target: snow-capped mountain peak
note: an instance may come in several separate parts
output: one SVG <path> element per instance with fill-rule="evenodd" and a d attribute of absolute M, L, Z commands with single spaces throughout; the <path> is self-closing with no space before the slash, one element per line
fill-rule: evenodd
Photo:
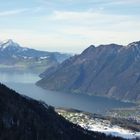
<path fill-rule="evenodd" d="M 28 65 L 28 62 L 32 63 L 33 62 L 40 63 L 44 61 L 44 62 L 48 63 L 48 61 L 56 62 L 57 64 L 57 60 L 59 62 L 61 62 L 70 56 L 66 54 L 61 54 L 57 52 L 51 52 L 36 50 L 31 48 L 23 47 L 17 43 L 10 39 L 8 40 L 7 40 L 0 42 L 0 63 L 8 65 L 6 64 L 12 64 L 12 65 L 17 63 L 20 62 L 20 63 L 23 62 L 25 63 L 26 61 Z"/>
<path fill-rule="evenodd" d="M 7 40 L 6 40 L 0 43 L 0 50 L 4 50 L 8 48 L 9 49 L 10 48 L 15 49 L 20 48 L 20 45 L 14 42 L 13 40 L 9 39 Z"/>

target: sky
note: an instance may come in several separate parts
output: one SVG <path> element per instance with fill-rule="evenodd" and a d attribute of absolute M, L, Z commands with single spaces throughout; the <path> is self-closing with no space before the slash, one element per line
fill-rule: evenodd
<path fill-rule="evenodd" d="M 16 0 L 1 0 L 0 7 L 0 40 L 12 39 L 17 42 L 22 46 L 43 50 L 50 51 L 56 51 L 72 53 L 79 53 L 92 44 L 96 46 L 100 44 L 104 44 L 115 43 L 125 45 L 129 44 L 128 43 L 140 40 L 140 0 L 26 0 L 22 1 Z"/>

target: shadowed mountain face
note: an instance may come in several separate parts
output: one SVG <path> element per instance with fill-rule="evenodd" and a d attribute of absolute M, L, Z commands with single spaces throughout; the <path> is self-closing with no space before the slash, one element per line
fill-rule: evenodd
<path fill-rule="evenodd" d="M 67 54 L 57 53 L 59 52 L 53 52 L 41 51 L 33 49 L 22 47 L 18 44 L 14 42 L 11 40 L 6 40 L 8 41 L 0 42 L 0 70 L 6 71 L 6 69 L 13 68 L 13 70 L 17 70 L 20 69 L 24 71 L 25 70 L 36 71 L 39 73 L 45 70 L 46 68 L 57 65 L 59 63 L 60 63 L 69 57 L 71 56 Z"/>
<path fill-rule="evenodd" d="M 133 42 L 126 46 L 116 45 L 118 44 L 101 45 L 97 47 L 91 46 L 85 50 L 79 55 L 72 57 L 61 64 L 56 68 L 45 72 L 44 78 L 36 84 L 47 89 L 77 93 L 82 93 L 86 94 L 93 95 L 105 96 L 123 100 L 129 100 L 133 101 L 140 100 L 140 41 L 138 42 Z"/>
<path fill-rule="evenodd" d="M 39 102 L 35 100 L 33 100 L 27 97 L 24 97 L 9 89 L 5 86 L 0 84 L 0 140 L 100 140 L 118 140 L 121 138 L 113 138 L 110 136 L 106 136 L 103 134 L 87 131 L 78 126 L 71 123 L 67 121 L 62 117 L 55 112 L 53 108 L 49 106 L 42 102 Z"/>

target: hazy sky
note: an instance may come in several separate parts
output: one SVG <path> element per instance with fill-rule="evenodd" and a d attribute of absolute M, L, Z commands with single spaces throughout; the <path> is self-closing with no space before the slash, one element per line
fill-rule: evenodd
<path fill-rule="evenodd" d="M 115 43 L 124 44 L 135 41 L 140 40 L 140 0 L 1 0 L 0 7 L 0 40 L 4 40 L 10 38 L 24 46 L 45 50 L 51 51 L 72 52 L 80 52 L 87 47 L 92 44 L 98 45 L 99 44 Z"/>

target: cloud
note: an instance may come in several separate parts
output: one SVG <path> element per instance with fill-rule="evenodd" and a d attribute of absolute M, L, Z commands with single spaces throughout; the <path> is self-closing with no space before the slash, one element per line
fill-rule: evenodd
<path fill-rule="evenodd" d="M 34 48 L 51 51 L 60 51 L 65 52 L 69 51 L 74 52 L 80 52 L 91 44 L 95 44 L 96 45 L 101 44 L 112 43 L 127 44 L 134 41 L 139 40 L 140 34 L 140 19 L 137 10 L 134 10 L 135 7 L 131 8 L 131 4 L 136 4 L 139 0 L 99 0 L 67 0 L 69 1 L 61 0 L 59 2 L 56 0 L 37 0 L 46 2 L 42 4 L 40 1 L 38 6 L 38 7 L 33 6 L 29 8 L 6 11 L 0 12 L 0 17 L 11 16 L 21 14 L 25 12 L 26 14 L 17 18 L 16 16 L 10 20 L 9 24 L 4 23 L 6 22 L 1 17 L 0 35 L 0 39 L 3 40 L 10 38 L 15 40 L 17 42 L 21 43 L 21 45 Z M 127 7 L 128 3 L 130 5 Z"/>
<path fill-rule="evenodd" d="M 90 27 L 93 29 L 99 29 L 106 30 L 104 29 L 111 30 L 118 30 L 118 31 L 123 29 L 123 30 L 127 28 L 127 30 L 130 30 L 134 25 L 135 29 L 139 29 L 135 27 L 139 27 L 140 29 L 140 21 L 137 17 L 128 15 L 122 15 L 110 14 L 104 13 L 100 11 L 99 12 L 97 11 L 96 11 L 89 10 L 80 12 L 70 11 L 54 11 L 52 15 L 48 18 L 51 20 L 61 25 L 62 24 L 65 28 L 65 26 L 70 27 L 68 26 L 73 26 L 73 27 L 77 26 L 78 28 L 82 26 L 83 27 Z"/>
<path fill-rule="evenodd" d="M 44 4 L 50 5 L 57 4 L 68 4 L 72 5 L 75 4 L 81 4 L 79 5 L 83 4 L 87 4 L 86 5 L 90 3 L 91 4 L 101 5 L 100 4 L 102 5 L 115 4 L 140 4 L 140 1 L 138 0 L 85 0 L 87 1 L 83 0 L 66 0 L 68 1 L 64 0 L 59 0 L 59 2 L 56 1 L 58 0 L 39 0 Z"/>
<path fill-rule="evenodd" d="M 0 30 L 1 33 L 0 38 L 2 40 L 8 39 L 10 38 L 19 43 L 23 46 L 39 49 L 49 51 L 71 52 L 75 52 L 79 53 L 85 49 L 87 47 L 92 44 L 96 45 L 103 44 L 117 43 L 125 45 L 131 42 L 139 40 L 140 32 L 138 31 L 134 31 L 128 32 L 130 31 L 124 32 L 123 30 L 119 32 L 117 31 L 112 30 L 108 31 L 100 30 L 91 30 L 90 28 L 86 27 L 85 28 L 69 27 L 70 28 L 57 29 L 55 32 L 41 33 L 37 31 L 27 30 L 20 30 L 14 29 Z"/>
<path fill-rule="evenodd" d="M 110 2 L 114 3 L 118 4 L 116 3 L 121 4 L 136 4 L 140 3 L 140 1 L 138 0 L 119 0 L 115 1 L 113 0 Z"/>
<path fill-rule="evenodd" d="M 69 52 L 79 52 L 79 47 L 77 46 L 81 46 L 82 44 L 82 43 L 79 39 L 79 41 L 70 38 L 66 38 L 63 36 L 53 32 L 54 33 L 44 34 L 40 34 L 40 33 L 36 31 L 28 30 L 7 29 L 5 30 L 1 29 L 0 32 L 1 32 L 4 34 L 0 34 L 0 39 L 1 41 L 7 39 L 12 39 L 16 42 L 17 42 L 23 46 L 28 47 L 35 48 L 41 50 L 52 51 Z M 71 49 L 73 48 L 70 47 L 75 46 L 76 48 Z"/>
<path fill-rule="evenodd" d="M 53 12 L 50 16 L 44 17 L 44 21 L 43 22 L 47 24 L 51 23 L 52 26 L 49 26 L 50 30 L 52 28 L 48 34 L 51 32 L 51 36 L 49 36 L 49 38 L 48 43 L 52 45 L 49 45 L 55 47 L 55 43 L 56 42 L 57 46 L 61 47 L 65 50 L 66 45 L 68 47 L 72 46 L 75 49 L 69 49 L 72 51 L 81 51 L 86 47 L 91 44 L 97 44 L 95 45 L 110 43 L 129 44 L 127 43 L 139 40 L 140 33 L 138 29 L 140 28 L 140 19 L 134 16 L 126 15 L 122 15 L 110 14 L 101 12 L 97 12 L 90 10 L 80 12 L 76 11 L 58 11 L 58 10 Z M 54 42 L 53 42 L 54 39 L 56 41 Z"/>
<path fill-rule="evenodd" d="M 12 10 L 4 11 L 0 12 L 0 17 L 5 16 L 10 16 L 20 14 L 24 12 L 28 11 L 28 9 L 15 9 L 17 10 Z"/>

